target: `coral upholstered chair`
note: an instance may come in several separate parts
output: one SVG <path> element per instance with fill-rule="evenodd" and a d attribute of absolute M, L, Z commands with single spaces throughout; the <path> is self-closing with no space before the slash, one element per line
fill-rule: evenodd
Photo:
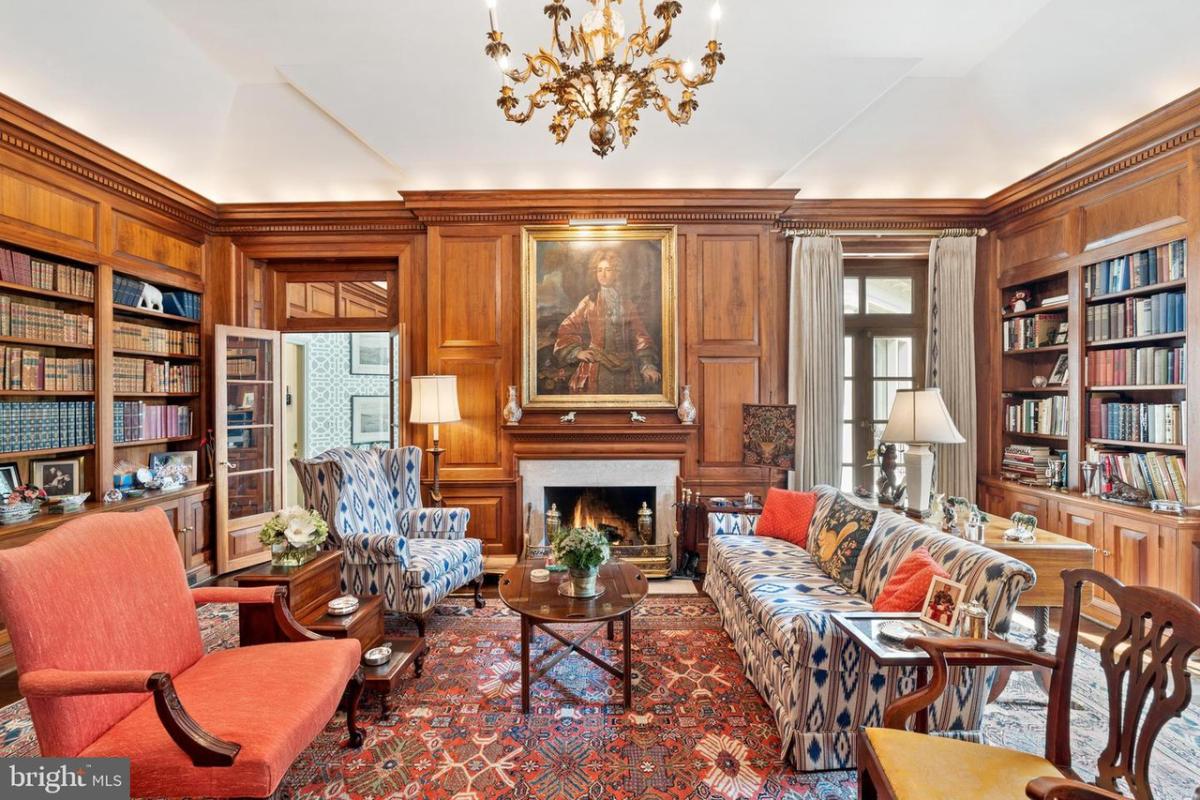
<path fill-rule="evenodd" d="M 0 552 L 0 608 L 7 622 L 20 675 L 19 686 L 27 700 L 43 756 L 131 758 L 131 793 L 136 796 L 271 796 L 292 762 L 327 725 L 349 684 L 348 728 L 352 747 L 362 743 L 354 720 L 362 688 L 358 640 L 328 640 L 298 626 L 283 601 L 282 587 L 188 589 L 173 531 L 164 513 L 157 508 L 135 513 L 104 513 L 68 522 L 30 544 Z M 204 653 L 194 606 L 210 602 L 274 604 L 276 621 L 288 642 Z"/>

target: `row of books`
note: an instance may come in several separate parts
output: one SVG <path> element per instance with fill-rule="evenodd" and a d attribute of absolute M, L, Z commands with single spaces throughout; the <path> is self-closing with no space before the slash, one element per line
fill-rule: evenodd
<path fill-rule="evenodd" d="M 1090 386 L 1183 384 L 1186 380 L 1186 349 L 1183 345 L 1175 347 L 1161 347 L 1119 348 L 1089 351 L 1087 355 L 1087 379 Z"/>
<path fill-rule="evenodd" d="M 94 400 L 82 401 L 25 401 L 0 403 L 0 452 L 16 452 L 84 446 L 93 444 L 95 439 L 94 415 L 96 410 Z"/>
<path fill-rule="evenodd" d="M 21 391 L 94 391 L 94 361 L 90 358 L 60 358 L 45 356 L 41 351 L 9 346 L 0 346 L 0 388 Z"/>
<path fill-rule="evenodd" d="M 0 281 L 51 291 L 55 291 L 81 298 L 92 299 L 95 290 L 94 273 L 88 270 L 48 261 L 17 251 L 0 247 Z"/>
<path fill-rule="evenodd" d="M 199 320 L 201 309 L 200 296 L 196 293 L 184 290 L 170 289 L 161 291 L 163 312 Z M 147 285 L 142 281 L 115 273 L 113 277 L 113 300 L 116 304 L 128 306 L 137 306 Z"/>
<path fill-rule="evenodd" d="M 139 358 L 117 356 L 113 358 L 114 391 L 120 393 L 149 392 L 172 392 L 183 393 L 199 391 L 200 379 L 200 370 L 197 364 L 175 364 Z"/>
<path fill-rule="evenodd" d="M 1105 295 L 1185 278 L 1186 272 L 1186 240 L 1179 240 L 1168 244 L 1092 264 L 1084 269 L 1085 295 L 1090 298 L 1101 297 Z"/>
<path fill-rule="evenodd" d="M 1066 322 L 1066 315 L 1062 313 L 1043 313 L 1035 315 L 1006 320 L 1003 324 L 1003 345 L 1005 351 L 1024 350 L 1054 344 L 1054 336 L 1060 326 Z"/>
<path fill-rule="evenodd" d="M 1089 400 L 1089 438 L 1143 443 L 1179 445 L 1186 444 L 1186 428 L 1187 400 L 1176 403 L 1137 403 L 1114 400 L 1111 395 L 1093 394 Z"/>
<path fill-rule="evenodd" d="M 1008 477 L 1022 480 L 1028 483 L 1038 483 L 1047 481 L 1046 475 L 1047 466 L 1051 458 L 1060 457 L 1049 448 L 1044 446 L 1032 446 L 1016 444 L 1012 444 L 1005 447 L 1003 454 L 1002 467 L 1002 472 Z"/>
<path fill-rule="evenodd" d="M 1155 452 L 1137 453 L 1100 449 L 1089 446 L 1087 450 L 1088 460 L 1100 465 L 1099 475 L 1101 483 L 1111 483 L 1111 476 L 1115 476 L 1128 483 L 1148 492 L 1153 499 L 1179 501 L 1187 504 L 1186 462 L 1183 456 Z"/>
<path fill-rule="evenodd" d="M 1068 432 L 1069 413 L 1067 399 L 1064 395 L 1037 399 L 1028 398 L 1015 402 L 1009 402 L 1005 408 L 1005 430 L 1009 432 L 1061 436 L 1066 436 Z"/>
<path fill-rule="evenodd" d="M 1183 332 L 1186 326 L 1186 296 L 1184 292 L 1164 292 L 1141 298 L 1127 298 L 1122 302 L 1103 304 L 1088 307 L 1086 314 L 1086 332 L 1088 341 L 1092 342 L 1139 336 Z"/>
<path fill-rule="evenodd" d="M 200 335 L 193 331 L 181 331 L 138 324 L 115 319 L 113 326 L 113 346 L 119 349 L 128 349 L 167 354 L 199 355 L 200 347 Z"/>
<path fill-rule="evenodd" d="M 48 343 L 92 344 L 94 332 L 93 318 L 88 315 L 69 313 L 54 307 L 24 303 L 6 295 L 0 295 L 0 336 L 10 336 L 20 338 L 42 340 Z"/>
<path fill-rule="evenodd" d="M 151 405 L 141 401 L 115 401 L 113 410 L 115 444 L 192 435 L 192 412 L 189 407 L 177 405 Z"/>

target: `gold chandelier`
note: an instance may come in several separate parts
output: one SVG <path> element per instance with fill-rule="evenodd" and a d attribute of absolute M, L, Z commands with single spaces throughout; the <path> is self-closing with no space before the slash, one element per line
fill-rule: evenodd
<path fill-rule="evenodd" d="M 652 30 L 645 9 L 645 0 L 638 0 L 639 24 L 626 38 L 625 24 L 618 7 L 623 0 L 588 0 L 592 7 L 577 26 L 570 26 L 571 11 L 564 0 L 551 0 L 543 9 L 551 21 L 553 38 L 549 49 L 540 48 L 536 54 L 524 54 L 525 68 L 511 68 L 508 57 L 511 50 L 498 26 L 496 0 L 487 0 L 491 27 L 484 52 L 497 63 L 504 79 L 497 104 L 508 120 L 524 125 L 537 110 L 553 103 L 556 109 L 549 128 L 557 143 L 564 143 L 577 120 L 591 120 L 590 137 L 594 152 L 602 158 L 612 151 L 618 134 L 626 148 L 635 133 L 640 111 L 651 104 L 679 126 L 687 123 L 698 106 L 695 89 L 711 82 L 725 58 L 717 37 L 721 8 L 715 1 L 711 13 L 711 35 L 698 74 L 692 62 L 658 55 L 671 36 L 673 20 L 682 14 L 682 3 L 675 0 L 661 0 L 653 10 L 653 17 L 660 21 L 658 31 Z M 522 111 L 513 86 L 533 83 Z M 664 85 L 678 84 L 682 90 L 677 104 L 666 94 Z"/>

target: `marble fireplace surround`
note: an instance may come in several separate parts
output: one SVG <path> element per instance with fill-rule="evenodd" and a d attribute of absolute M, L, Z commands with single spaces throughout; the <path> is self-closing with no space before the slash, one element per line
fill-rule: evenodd
<path fill-rule="evenodd" d="M 527 541 L 531 546 L 544 543 L 545 487 L 600 487 L 653 486 L 655 495 L 655 544 L 669 544 L 675 521 L 676 488 L 680 472 L 680 463 L 678 459 L 586 458 L 519 459 L 518 466 L 522 489 L 522 508 L 525 512 Z"/>

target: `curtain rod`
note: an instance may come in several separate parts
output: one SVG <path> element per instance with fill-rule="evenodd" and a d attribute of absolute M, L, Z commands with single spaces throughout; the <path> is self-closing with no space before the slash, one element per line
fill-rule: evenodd
<path fill-rule="evenodd" d="M 884 237 L 935 238 L 949 236 L 973 236 L 982 237 L 987 235 L 987 228 L 975 228 L 917 229 L 868 229 L 850 230 L 798 229 L 785 228 L 780 230 L 784 236 L 789 237 L 828 236 L 837 237 Z"/>

